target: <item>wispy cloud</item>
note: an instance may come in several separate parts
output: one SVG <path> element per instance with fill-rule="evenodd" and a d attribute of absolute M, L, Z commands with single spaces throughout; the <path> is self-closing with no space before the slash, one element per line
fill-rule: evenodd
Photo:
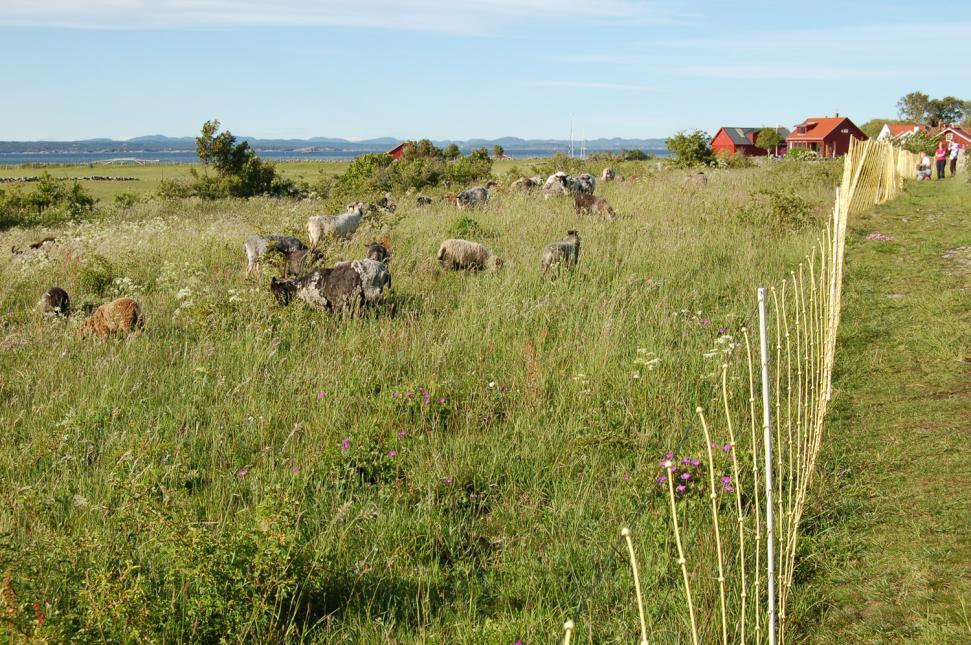
<path fill-rule="evenodd" d="M 631 91 L 644 92 L 654 91 L 654 88 L 645 85 L 607 82 L 568 80 L 541 80 L 528 82 L 524 85 L 535 87 L 566 88 Z"/>
<path fill-rule="evenodd" d="M 126 0 L 3 0 L 3 9 L 0 13 L 0 25 L 106 29 L 215 28 L 282 26 L 332 26 L 457 33 L 483 32 L 527 18 L 532 21 L 559 22 L 584 21 L 655 24 L 671 22 L 676 19 L 676 12 L 657 3 L 634 0 L 600 0 L 594 3 L 578 0 L 439 0 L 358 0 L 352 3 L 321 0 Z"/>

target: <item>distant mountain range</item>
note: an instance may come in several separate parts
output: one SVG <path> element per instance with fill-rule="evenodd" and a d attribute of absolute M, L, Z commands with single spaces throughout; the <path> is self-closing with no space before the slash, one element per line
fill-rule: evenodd
<path fill-rule="evenodd" d="M 162 135 L 146 135 L 124 140 L 101 138 L 72 141 L 0 141 L 0 154 L 102 153 L 123 154 L 162 152 L 195 152 L 195 137 L 170 137 Z M 276 153 L 291 152 L 298 154 L 329 152 L 360 153 L 385 151 L 400 143 L 401 139 L 386 137 L 355 141 L 339 138 L 317 137 L 306 139 L 262 139 L 250 137 L 236 137 L 240 140 L 247 140 L 255 150 Z M 440 147 L 454 143 L 463 151 L 484 147 L 491 149 L 494 145 L 501 145 L 507 152 L 526 151 L 546 151 L 569 150 L 570 144 L 569 140 L 546 139 L 524 139 L 516 137 L 504 137 L 497 139 L 441 140 L 433 142 Z M 665 139 L 642 139 L 602 138 L 585 141 L 587 151 L 613 151 L 639 149 L 647 152 L 665 150 Z M 578 151 L 581 143 L 575 140 L 574 145 Z"/>

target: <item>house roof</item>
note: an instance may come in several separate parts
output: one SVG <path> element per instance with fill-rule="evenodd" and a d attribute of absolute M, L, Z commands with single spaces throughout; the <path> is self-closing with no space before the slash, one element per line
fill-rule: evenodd
<path fill-rule="evenodd" d="M 787 138 L 788 141 L 820 141 L 824 139 L 837 129 L 847 122 L 851 123 L 847 117 L 826 117 L 822 118 L 811 118 L 796 126 L 792 133 Z M 806 126 L 808 130 L 803 134 L 798 131 L 798 128 Z"/>
<path fill-rule="evenodd" d="M 908 134 L 924 128 L 925 126 L 912 123 L 894 124 L 888 123 L 884 125 L 887 127 L 891 137 L 896 137 L 906 133 Z"/>
<path fill-rule="evenodd" d="M 738 127 L 724 126 L 722 129 L 734 144 L 739 145 L 753 145 L 753 139 L 749 139 L 747 136 L 754 132 L 756 134 L 764 128 L 760 127 Z M 789 135 L 789 129 L 782 127 L 777 127 L 776 130 L 783 138 L 783 139 Z"/>
<path fill-rule="evenodd" d="M 939 126 L 930 130 L 931 138 L 936 138 L 942 134 L 948 132 L 952 132 L 958 137 L 964 140 L 964 143 L 971 144 L 971 133 L 959 126 L 945 126 L 943 127 Z"/>

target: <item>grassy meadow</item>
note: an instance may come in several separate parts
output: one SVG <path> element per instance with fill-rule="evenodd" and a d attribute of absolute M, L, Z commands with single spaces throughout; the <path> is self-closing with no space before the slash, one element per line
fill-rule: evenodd
<path fill-rule="evenodd" d="M 127 209 L 117 207 L 105 192 L 98 212 L 86 221 L 0 232 L 0 310 L 4 319 L 0 353 L 0 592 L 9 608 L 1 624 L 11 637 L 124 641 L 302 640 L 321 642 L 551 643 L 566 618 L 577 621 L 577 642 L 635 642 L 639 637 L 633 582 L 619 530 L 632 527 L 653 635 L 672 643 L 686 621 L 667 508 L 656 482 L 662 455 L 684 448 L 697 406 L 715 396 L 725 335 L 734 335 L 753 310 L 755 286 L 783 277 L 809 252 L 830 212 L 839 164 L 780 162 L 752 168 L 711 170 L 707 187 L 685 187 L 685 172 L 645 164 L 623 169 L 641 180 L 597 185 L 620 216 L 614 223 L 575 215 L 569 202 L 499 191 L 484 210 L 458 212 L 439 202 L 419 210 L 413 196 L 397 195 L 398 212 L 367 219 L 351 242 L 326 245 L 327 263 L 363 256 L 365 243 L 382 238 L 391 246 L 393 286 L 387 307 L 355 317 L 312 310 L 302 302 L 280 309 L 266 288 L 274 268 L 246 277 L 242 241 L 252 233 L 289 233 L 306 239 L 305 219 L 320 212 L 320 202 L 264 199 L 214 201 L 147 199 Z M 131 338 L 80 339 L 83 308 L 124 294 L 140 301 L 147 320 L 144 332 Z M 483 242 L 507 262 L 498 274 L 443 273 L 434 258 L 441 240 L 455 236 Z M 544 281 L 537 270 L 542 248 L 575 227 L 583 238 L 577 271 Z M 53 284 L 70 292 L 75 312 L 68 320 L 45 319 L 36 312 L 37 298 Z M 183 172 L 187 167 L 114 168 L 120 174 L 146 173 L 145 182 L 105 183 L 104 190 L 140 190 L 152 172 Z M 6 253 L 48 236 L 58 239 L 48 252 Z M 687 545 L 707 523 L 683 525 Z M 704 633 L 711 631 L 712 607 L 700 607 Z"/>

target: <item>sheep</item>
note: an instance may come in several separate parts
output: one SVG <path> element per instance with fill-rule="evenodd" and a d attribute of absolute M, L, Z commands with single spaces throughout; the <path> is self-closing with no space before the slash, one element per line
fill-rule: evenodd
<path fill-rule="evenodd" d="M 366 305 L 376 304 L 382 302 L 384 291 L 392 285 L 390 273 L 384 263 L 366 258 L 346 263 L 342 263 L 332 268 L 318 268 L 294 279 L 284 279 L 273 277 L 270 284 L 270 290 L 282 306 L 287 306 L 295 295 L 315 307 L 330 310 L 358 309 Z"/>
<path fill-rule="evenodd" d="M 611 168 L 607 167 L 602 171 L 601 176 L 601 181 L 606 182 L 612 181 L 616 179 L 617 173 Z"/>
<path fill-rule="evenodd" d="M 258 269 L 260 260 L 271 252 L 279 252 L 287 258 L 287 266 L 302 264 L 307 250 L 306 245 L 297 238 L 290 236 L 273 235 L 265 236 L 254 235 L 245 240 L 244 247 L 247 257 L 247 274 L 251 273 L 254 269 Z"/>
<path fill-rule="evenodd" d="M 704 172 L 700 171 L 692 175 L 687 176 L 684 181 L 685 186 L 704 186 L 708 183 L 708 179 Z"/>
<path fill-rule="evenodd" d="M 386 193 L 382 198 L 378 200 L 376 204 L 378 208 L 385 211 L 389 213 L 393 213 L 397 210 L 397 205 L 391 197 L 390 193 Z"/>
<path fill-rule="evenodd" d="M 129 333 L 142 329 L 144 325 L 144 317 L 137 302 L 130 298 L 122 297 L 98 307 L 95 311 L 85 322 L 81 328 L 82 336 L 93 335 L 105 337 L 113 333 Z"/>
<path fill-rule="evenodd" d="M 596 182 L 593 176 L 588 173 L 584 173 L 575 177 L 569 176 L 565 172 L 559 171 L 549 176 L 544 184 L 544 195 L 546 199 L 559 196 L 582 194 L 592 194 L 595 190 Z"/>
<path fill-rule="evenodd" d="M 316 215 L 308 219 L 307 227 L 312 247 L 316 246 L 321 239 L 328 235 L 348 239 L 352 236 L 359 226 L 364 213 L 365 207 L 362 202 L 356 202 L 349 205 L 346 213 L 332 216 Z"/>
<path fill-rule="evenodd" d="M 65 315 L 69 314 L 70 304 L 70 298 L 66 291 L 58 287 L 52 287 L 43 294 L 38 304 L 42 314 Z"/>
<path fill-rule="evenodd" d="M 548 244 L 544 249 L 540 264 L 541 273 L 545 275 L 551 267 L 559 267 L 572 268 L 577 266 L 580 252 L 581 240 L 578 231 L 574 230 L 568 230 L 565 240 Z"/>
<path fill-rule="evenodd" d="M 605 199 L 589 194 L 582 193 L 574 195 L 574 207 L 577 214 L 599 214 L 609 221 L 614 220 L 615 214 L 613 209 Z"/>
<path fill-rule="evenodd" d="M 416 199 L 416 206 L 421 207 L 426 206 L 432 204 L 433 202 L 432 198 L 424 195 L 419 195 Z"/>
<path fill-rule="evenodd" d="M 457 200 L 456 204 L 459 209 L 473 208 L 479 206 L 485 206 L 489 198 L 489 190 L 484 187 L 475 187 L 462 192 L 457 195 Z"/>
<path fill-rule="evenodd" d="M 486 269 L 494 272 L 502 267 L 503 261 L 484 245 L 461 239 L 446 239 L 441 245 L 437 254 L 437 259 L 445 269 L 462 269 L 479 270 Z"/>
<path fill-rule="evenodd" d="M 510 187 L 515 190 L 522 192 L 530 192 L 539 186 L 539 182 L 534 182 L 532 178 L 522 177 L 513 182 Z"/>
<path fill-rule="evenodd" d="M 366 258 L 380 262 L 386 263 L 390 258 L 390 254 L 388 249 L 383 243 L 373 243 L 367 246 Z"/>

